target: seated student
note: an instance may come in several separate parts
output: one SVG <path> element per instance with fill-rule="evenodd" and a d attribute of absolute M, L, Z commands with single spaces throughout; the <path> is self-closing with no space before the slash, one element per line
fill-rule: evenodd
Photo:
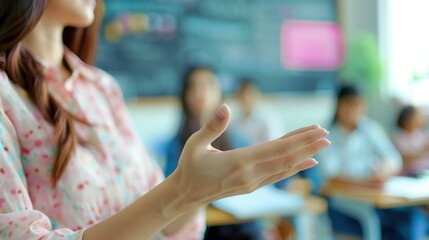
<path fill-rule="evenodd" d="M 169 144 L 167 151 L 167 160 L 165 170 L 166 177 L 168 176 L 177 168 L 179 157 L 185 143 L 192 134 L 199 130 L 202 125 L 210 115 L 212 115 L 216 109 L 220 104 L 222 100 L 222 94 L 220 84 L 216 76 L 211 68 L 204 66 L 191 66 L 185 72 L 182 81 L 183 86 L 180 96 L 180 100 L 182 111 L 182 119 L 178 131 L 176 135 Z M 228 137 L 228 133 L 225 132 L 211 144 L 212 146 L 220 150 L 227 150 L 231 149 L 230 139 Z"/>
<path fill-rule="evenodd" d="M 183 79 L 183 87 L 180 100 L 183 111 L 183 118 L 177 134 L 169 144 L 167 152 L 167 160 L 165 172 L 167 176 L 171 174 L 176 169 L 180 155 L 185 143 L 192 134 L 198 131 L 207 118 L 212 115 L 222 100 L 222 94 L 220 84 L 214 72 L 211 68 L 204 66 L 199 66 L 195 67 L 190 67 L 185 73 Z M 208 227 L 205 236 L 206 240 L 214 239 L 255 240 L 263 240 L 260 228 L 254 223 L 248 223 L 246 224 L 239 224 L 216 227 Z M 231 149 L 230 141 L 227 133 L 225 132 L 211 144 L 215 148 L 223 151 Z"/>
<path fill-rule="evenodd" d="M 263 113 L 259 107 L 260 95 L 258 87 L 256 83 L 252 78 L 244 77 L 240 81 L 236 94 L 239 108 L 237 112 L 237 116 L 233 119 L 229 127 L 229 135 L 231 139 L 231 143 L 234 148 L 246 147 L 258 144 L 275 138 L 276 122 L 274 118 L 276 117 L 274 113 L 267 116 L 267 113 Z M 278 238 L 287 239 L 293 237 L 293 226 L 288 219 L 283 219 L 280 221 L 271 223 L 275 225 L 264 224 L 267 229 L 272 228 L 274 232 L 279 234 Z M 273 185 L 284 189 L 288 182 L 287 180 L 283 180 Z M 302 173 L 309 171 L 309 168 Z"/>
<path fill-rule="evenodd" d="M 341 87 L 337 96 L 337 105 L 336 110 L 332 124 L 329 128 L 330 134 L 329 140 L 333 143 L 330 148 L 323 151 L 319 157 L 321 165 L 320 165 L 324 178 L 333 178 L 346 180 L 367 181 L 375 181 L 384 180 L 396 174 L 400 171 L 402 163 L 400 155 L 380 126 L 374 121 L 365 115 L 365 103 L 360 89 L 355 86 L 350 85 Z"/>
<path fill-rule="evenodd" d="M 274 138 L 272 123 L 269 119 L 258 111 L 259 96 L 259 92 L 257 87 L 251 78 L 243 78 L 236 93 L 239 106 L 238 116 L 234 118 L 229 128 L 231 131 L 232 143 L 234 147 L 251 146 Z"/>
<path fill-rule="evenodd" d="M 321 152 L 317 158 L 320 163 L 320 170 L 324 181 L 341 181 L 353 184 L 377 184 L 400 172 L 402 164 L 401 158 L 394 146 L 378 124 L 365 115 L 365 103 L 361 91 L 357 86 L 342 86 L 337 95 L 337 104 L 333 122 L 329 129 L 330 133 L 329 139 L 332 143 L 331 147 Z M 383 239 L 421 239 L 424 234 L 425 217 L 422 209 L 418 208 L 402 209 L 377 210 L 381 221 Z M 349 234 L 362 234 L 359 224 L 351 213 L 347 213 L 336 207 L 335 203 L 331 201 L 329 212 L 334 232 Z"/>
<path fill-rule="evenodd" d="M 397 124 L 400 131 L 394 136 L 394 142 L 401 154 L 403 159 L 403 168 L 401 173 L 402 175 L 413 176 L 418 175 L 423 170 L 429 168 L 429 133 L 424 128 L 426 124 L 424 113 L 418 108 L 414 106 L 404 106 L 398 115 Z"/>

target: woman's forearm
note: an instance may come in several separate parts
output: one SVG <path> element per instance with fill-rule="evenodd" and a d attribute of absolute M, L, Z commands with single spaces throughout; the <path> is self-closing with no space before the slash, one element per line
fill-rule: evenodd
<path fill-rule="evenodd" d="M 190 202 L 176 185 L 174 179 L 168 178 L 166 180 L 153 189 L 126 208 L 108 219 L 97 224 L 87 229 L 84 235 L 84 240 L 103 239 L 148 239 L 165 229 L 167 234 L 174 230 L 178 230 L 180 226 L 176 223 L 172 223 L 182 215 L 187 219 L 191 217 L 193 210 L 198 208 L 202 204 Z M 169 224 L 173 224 L 167 228 L 166 228 Z M 185 215 L 188 212 L 189 216 Z"/>
<path fill-rule="evenodd" d="M 212 201 L 230 196 L 252 192 L 263 186 L 274 183 L 306 169 L 314 166 L 318 163 L 310 157 L 329 146 L 330 142 L 324 137 L 329 133 L 324 129 L 314 125 L 296 130 L 277 139 L 251 147 L 237 149 L 223 152 L 213 148 L 210 144 L 225 131 L 230 117 L 229 108 L 223 105 L 214 117 L 203 126 L 200 130 L 190 137 L 185 146 L 176 169 L 167 179 L 128 207 L 110 218 L 87 229 L 84 236 L 84 240 L 103 239 L 147 239 L 164 230 L 168 232 L 179 229 L 174 220 Z M 191 216 L 183 216 L 187 218 Z"/>
<path fill-rule="evenodd" d="M 205 214 L 200 212 L 205 211 L 205 204 L 204 207 L 199 207 L 190 211 L 176 219 L 164 228 L 163 231 L 164 234 L 169 235 L 176 233 L 183 230 L 185 228 L 195 220 L 198 214 Z"/>

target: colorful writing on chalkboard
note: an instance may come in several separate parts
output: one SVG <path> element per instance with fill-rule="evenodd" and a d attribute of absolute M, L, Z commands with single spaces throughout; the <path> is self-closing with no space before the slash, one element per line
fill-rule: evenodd
<path fill-rule="evenodd" d="M 301 92 L 330 90 L 335 86 L 337 78 L 336 71 L 302 71 L 285 68 L 281 61 L 281 45 L 279 35 L 284 19 L 300 19 L 300 21 L 336 21 L 335 0 L 272 0 L 268 1 L 256 0 L 145 0 L 141 1 L 129 0 L 104 0 L 105 9 L 98 49 L 97 66 L 112 74 L 118 81 L 127 99 L 148 96 L 170 96 L 178 94 L 182 84 L 181 80 L 182 72 L 190 65 L 208 65 L 216 69 L 222 83 L 223 90 L 227 93 L 233 92 L 241 76 L 250 76 L 254 78 L 262 92 Z"/>

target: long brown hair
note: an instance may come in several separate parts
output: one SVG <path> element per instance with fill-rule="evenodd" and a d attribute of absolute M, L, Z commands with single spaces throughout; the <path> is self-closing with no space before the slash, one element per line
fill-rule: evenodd
<path fill-rule="evenodd" d="M 0 3 L 0 52 L 5 58 L 3 63 L 0 58 L 0 70 L 4 70 L 12 82 L 25 90 L 30 98 L 38 108 L 48 122 L 54 125 L 55 129 L 55 140 L 57 143 L 57 150 L 51 179 L 54 187 L 65 171 L 67 165 L 77 146 L 77 136 L 74 125 L 74 117 L 59 105 L 54 99 L 48 91 L 40 65 L 36 61 L 28 51 L 19 44 L 23 38 L 34 28 L 41 17 L 45 8 L 49 0 L 2 0 Z M 100 0 L 97 5 L 95 22 L 90 27 L 82 29 L 69 28 L 64 31 L 64 43 L 87 63 L 92 64 L 95 58 L 98 30 L 100 24 L 101 2 Z"/>
<path fill-rule="evenodd" d="M 186 99 L 190 88 L 191 88 L 191 78 L 194 73 L 200 70 L 204 70 L 215 74 L 215 70 L 208 66 L 196 66 L 189 66 L 183 74 L 182 79 L 183 85 L 180 94 L 180 100 L 183 112 L 181 126 L 179 130 L 177 135 L 181 142 L 182 146 L 184 146 L 189 137 L 193 134 L 200 129 L 200 116 L 194 116 L 191 112 Z M 223 151 L 232 149 L 231 144 L 226 132 L 225 132 L 214 141 L 213 140 L 212 146 L 218 149 Z"/>

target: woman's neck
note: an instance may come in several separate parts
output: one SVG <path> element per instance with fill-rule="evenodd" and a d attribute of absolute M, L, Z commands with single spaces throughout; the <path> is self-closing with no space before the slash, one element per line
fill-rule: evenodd
<path fill-rule="evenodd" d="M 22 42 L 26 49 L 30 51 L 33 55 L 41 59 L 50 65 L 54 67 L 60 71 L 63 66 L 63 62 L 64 50 L 62 38 L 62 34 L 64 29 L 64 26 L 55 23 L 42 18 L 35 27 L 22 41 Z"/>

